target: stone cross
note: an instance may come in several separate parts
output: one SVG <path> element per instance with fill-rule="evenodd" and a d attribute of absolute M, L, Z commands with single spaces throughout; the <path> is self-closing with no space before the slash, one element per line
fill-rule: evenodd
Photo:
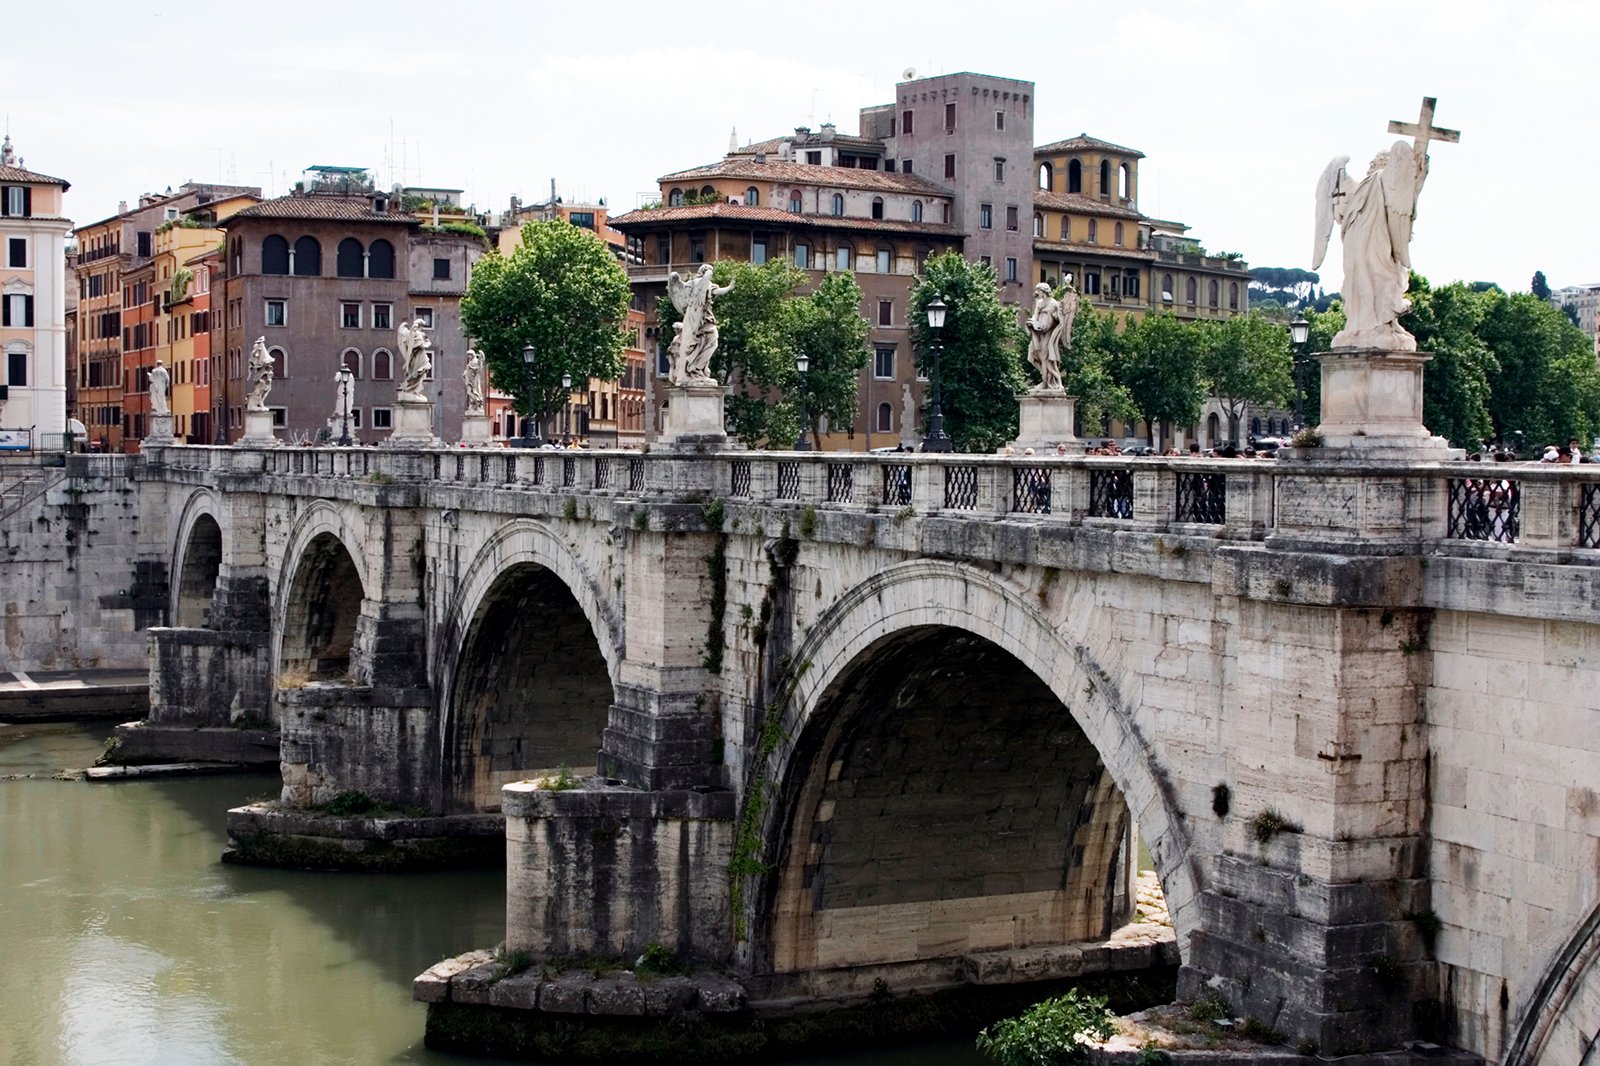
<path fill-rule="evenodd" d="M 1413 137 L 1418 168 L 1424 167 L 1429 141 L 1435 139 L 1450 143 L 1459 143 L 1460 131 L 1432 126 L 1437 98 L 1423 97 L 1418 120 L 1415 124 L 1392 120 L 1388 124 L 1388 132 Z"/>

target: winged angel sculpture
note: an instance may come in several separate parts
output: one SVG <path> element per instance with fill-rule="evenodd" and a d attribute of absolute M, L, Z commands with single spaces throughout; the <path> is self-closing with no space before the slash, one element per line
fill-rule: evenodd
<path fill-rule="evenodd" d="M 1336 157 L 1325 169 L 1317 186 L 1315 245 L 1312 269 L 1322 266 L 1334 222 L 1340 224 L 1344 267 L 1342 292 L 1347 326 L 1333 338 L 1332 347 L 1416 351 L 1416 341 L 1398 322 L 1412 305 L 1406 297 L 1410 268 L 1410 245 L 1418 195 L 1428 172 L 1427 153 L 1418 156 L 1409 142 L 1400 139 L 1388 150 L 1377 155 L 1358 184 L 1345 169 L 1349 156 Z"/>
<path fill-rule="evenodd" d="M 719 287 L 713 282 L 711 264 L 704 264 L 685 280 L 676 271 L 670 272 L 667 286 L 670 299 L 683 318 L 674 325 L 675 335 L 669 349 L 671 356 L 670 382 L 674 386 L 715 382 L 708 369 L 719 341 L 718 327 L 713 308 L 713 300 L 724 295 L 733 288 L 733 284 Z"/>

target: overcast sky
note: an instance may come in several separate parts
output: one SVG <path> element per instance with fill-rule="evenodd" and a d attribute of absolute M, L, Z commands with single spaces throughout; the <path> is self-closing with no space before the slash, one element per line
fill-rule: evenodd
<path fill-rule="evenodd" d="M 1264 1 L 1015 5 L 1003 20 L 985 3 L 595 4 L 436 3 L 241 5 L 88 3 L 20 5 L 8 15 L 7 68 L 0 99 L 15 144 L 31 168 L 71 180 L 67 212 L 80 224 L 114 214 L 118 201 L 192 180 L 252 184 L 282 194 L 309 164 L 368 165 L 385 181 L 461 188 L 482 209 L 547 197 L 552 177 L 564 198 L 604 197 L 619 212 L 655 191 L 657 175 L 720 158 L 735 126 L 742 143 L 829 120 L 854 133 L 860 106 L 889 101 L 905 67 L 927 74 L 968 70 L 1035 81 L 1035 136 L 1040 143 L 1083 132 L 1142 150 L 1140 209 L 1187 222 L 1209 249 L 1241 251 L 1253 265 L 1310 267 L 1314 181 L 1331 157 L 1348 154 L 1355 177 L 1388 142 L 1387 119 L 1415 120 L 1422 95 L 1438 96 L 1437 124 L 1463 131 L 1460 145 L 1436 145 L 1416 224 L 1413 264 L 1433 281 L 1490 279 L 1519 290 L 1542 268 L 1553 286 L 1600 281 L 1595 194 L 1600 148 L 1592 112 L 1600 85 L 1600 6 L 1578 2 L 1352 2 L 1316 7 Z M 1336 252 L 1322 272 L 1330 289 L 1339 283 Z"/>

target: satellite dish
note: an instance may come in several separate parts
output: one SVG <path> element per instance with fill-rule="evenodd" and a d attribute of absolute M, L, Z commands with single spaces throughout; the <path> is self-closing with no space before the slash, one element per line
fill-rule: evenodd
<path fill-rule="evenodd" d="M 916 71 L 914 67 L 907 67 L 902 73 L 902 79 L 908 81 L 913 80 L 916 76 Z"/>

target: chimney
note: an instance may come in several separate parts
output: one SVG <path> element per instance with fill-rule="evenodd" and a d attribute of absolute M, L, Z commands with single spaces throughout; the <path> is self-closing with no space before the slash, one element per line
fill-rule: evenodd
<path fill-rule="evenodd" d="M 831 122 L 821 124 L 820 131 L 821 140 L 828 141 L 833 140 L 836 132 L 835 124 Z"/>
<path fill-rule="evenodd" d="M 119 215 L 128 213 L 129 208 L 127 200 L 119 200 L 118 205 L 117 212 Z"/>

